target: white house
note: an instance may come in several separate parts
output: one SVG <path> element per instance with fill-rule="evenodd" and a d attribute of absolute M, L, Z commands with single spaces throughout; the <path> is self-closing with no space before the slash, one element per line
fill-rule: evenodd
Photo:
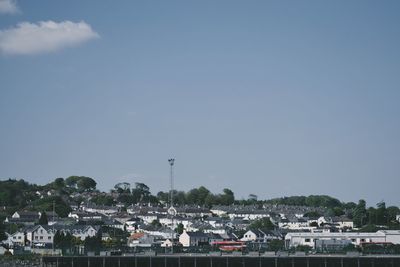
<path fill-rule="evenodd" d="M 160 215 L 148 213 L 146 214 L 141 214 L 137 215 L 137 218 L 139 218 L 145 222 L 147 224 L 151 224 L 154 220 L 158 220 L 159 216 Z"/>
<path fill-rule="evenodd" d="M 279 222 L 278 223 L 278 227 L 283 229 L 298 230 L 310 230 L 317 227 L 313 226 L 310 226 L 309 222 L 303 218 L 299 218 L 295 217 L 294 218 L 288 219 L 283 219 Z"/>
<path fill-rule="evenodd" d="M 344 217 L 334 217 L 332 218 L 332 222 L 337 228 L 342 229 L 346 229 L 344 228 L 350 229 L 354 228 L 354 224 L 352 220 L 348 218 Z"/>
<path fill-rule="evenodd" d="M 190 224 L 191 223 L 190 219 L 181 217 L 180 216 L 176 216 L 172 219 L 171 217 L 167 216 L 160 216 L 159 218 L 159 222 L 163 225 L 168 227 L 172 229 L 174 229 L 179 225 L 177 224 L 182 224 L 186 229 Z"/>
<path fill-rule="evenodd" d="M 99 213 L 108 216 L 118 213 L 118 207 L 102 206 L 93 205 L 85 206 L 87 205 L 83 206 L 82 205 L 82 210 L 91 213 Z"/>
<path fill-rule="evenodd" d="M 208 244 L 209 240 L 209 236 L 206 234 L 202 232 L 189 232 L 185 231 L 180 235 L 179 240 L 180 244 L 181 243 L 183 247 L 198 246 L 204 244 Z"/>
<path fill-rule="evenodd" d="M 19 246 L 23 246 L 25 243 L 25 236 L 23 232 L 17 231 L 16 233 L 10 234 L 6 233 L 7 237 L 7 240 L 3 241 L 3 243 L 8 245 L 10 247 Z"/>
<path fill-rule="evenodd" d="M 26 236 L 26 240 L 30 242 L 31 245 L 40 244 L 53 244 L 54 232 L 49 230 L 47 227 L 40 225 L 35 225 L 37 226 L 32 226 L 25 229 Z"/>
<path fill-rule="evenodd" d="M 241 239 L 241 241 L 245 241 L 248 242 L 248 241 L 260 243 L 265 243 L 271 240 L 275 240 L 280 239 L 280 234 L 274 231 L 265 231 L 258 229 L 254 229 L 246 232 Z"/>
<path fill-rule="evenodd" d="M 263 218 L 269 218 L 270 216 L 268 211 L 262 210 L 236 210 L 232 212 L 227 215 L 231 218 L 229 219 L 239 218 L 243 218 L 249 220 L 255 220 Z"/>
<path fill-rule="evenodd" d="M 83 225 L 63 226 L 57 225 L 53 226 L 43 225 L 37 225 L 26 228 L 22 234 L 26 234 L 26 240 L 30 242 L 31 245 L 40 244 L 52 244 L 54 236 L 57 231 L 64 233 L 64 234 L 69 233 L 73 236 L 82 240 L 83 241 L 88 237 L 92 237 L 97 234 L 97 230 L 95 227 L 88 225 Z"/>

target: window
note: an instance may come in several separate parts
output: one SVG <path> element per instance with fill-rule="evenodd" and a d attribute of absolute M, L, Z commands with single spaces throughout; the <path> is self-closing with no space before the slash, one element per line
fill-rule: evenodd
<path fill-rule="evenodd" d="M 361 239 L 361 242 L 365 242 L 365 239 Z"/>
<path fill-rule="evenodd" d="M 41 228 L 40 233 L 43 234 L 43 230 Z"/>
<path fill-rule="evenodd" d="M 352 242 L 356 242 L 356 239 L 351 239 Z"/>
<path fill-rule="evenodd" d="M 38 240 L 38 236 L 35 236 L 35 240 Z"/>
<path fill-rule="evenodd" d="M 310 238 L 306 238 L 305 241 L 306 242 L 310 242 L 311 241 Z"/>
<path fill-rule="evenodd" d="M 19 241 L 21 238 L 21 236 L 18 236 Z"/>
<path fill-rule="evenodd" d="M 43 236 L 40 236 L 40 240 L 43 240 Z"/>
<path fill-rule="evenodd" d="M 51 236 L 48 236 L 48 240 L 51 240 Z"/>

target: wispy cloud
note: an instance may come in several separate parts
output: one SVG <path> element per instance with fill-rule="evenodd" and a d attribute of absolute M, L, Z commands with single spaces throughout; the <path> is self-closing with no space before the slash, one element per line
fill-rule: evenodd
<path fill-rule="evenodd" d="M 56 51 L 66 47 L 75 46 L 88 41 L 100 37 L 87 23 L 82 21 L 77 23 L 69 21 L 59 22 L 59 23 L 52 21 L 41 21 L 36 24 L 34 23 L 24 22 L 20 23 L 15 27 L 0 31 L 0 52 L 4 54 L 13 55 L 25 55 L 43 53 Z"/>
<path fill-rule="evenodd" d="M 9 14 L 14 14 L 19 12 L 19 10 L 18 8 L 15 0 L 0 0 L 0 13 Z"/>

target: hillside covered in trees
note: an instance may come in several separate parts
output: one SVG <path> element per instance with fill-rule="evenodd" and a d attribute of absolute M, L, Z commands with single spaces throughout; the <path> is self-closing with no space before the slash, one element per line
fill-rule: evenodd
<path fill-rule="evenodd" d="M 160 192 L 153 194 L 145 183 L 137 182 L 133 185 L 125 182 L 118 183 L 108 192 L 101 192 L 96 189 L 97 183 L 93 178 L 82 176 L 71 176 L 67 178 L 57 178 L 53 181 L 45 185 L 30 184 L 28 181 L 11 179 L 0 181 L 0 205 L 2 209 L 0 216 L 5 217 L 17 210 L 24 209 L 34 211 L 51 210 L 54 204 L 57 214 L 62 217 L 66 217 L 71 210 L 72 205 L 78 206 L 84 201 L 99 205 L 112 206 L 118 204 L 126 206 L 137 204 L 149 204 L 162 206 L 169 202 L 169 192 Z M 302 206 L 323 208 L 328 216 L 338 216 L 345 215 L 353 220 L 356 227 L 377 227 L 391 225 L 396 220 L 396 215 L 400 214 L 400 208 L 393 206 L 387 207 L 384 202 L 378 203 L 376 207 L 367 207 L 365 200 L 360 200 L 356 203 L 352 202 L 342 202 L 335 198 L 324 195 L 296 196 L 276 198 L 267 200 L 258 200 L 256 195 L 250 195 L 248 199 L 236 199 L 233 191 L 227 188 L 223 189 L 221 193 L 213 193 L 203 186 L 186 191 L 174 191 L 174 203 L 181 206 L 186 205 L 209 207 L 220 205 L 229 206 L 227 205 L 255 206 L 261 208 L 265 205 L 275 205 Z M 323 214 L 306 214 L 310 216 L 318 216 Z"/>

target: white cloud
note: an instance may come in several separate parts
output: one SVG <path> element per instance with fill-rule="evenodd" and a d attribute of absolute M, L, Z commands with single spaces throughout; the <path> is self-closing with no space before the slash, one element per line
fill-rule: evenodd
<path fill-rule="evenodd" d="M 17 13 L 19 11 L 15 0 L 0 0 L 0 13 L 4 13 L 13 14 Z"/>
<path fill-rule="evenodd" d="M 0 31 L 0 53 L 12 55 L 23 55 L 34 54 L 57 51 L 63 48 L 77 45 L 98 37 L 100 36 L 92 30 L 91 26 L 82 21 L 77 23 L 69 21 L 66 21 L 58 23 L 53 21 L 41 21 L 36 24 L 34 23 L 25 22 L 19 23 L 16 27 Z"/>

